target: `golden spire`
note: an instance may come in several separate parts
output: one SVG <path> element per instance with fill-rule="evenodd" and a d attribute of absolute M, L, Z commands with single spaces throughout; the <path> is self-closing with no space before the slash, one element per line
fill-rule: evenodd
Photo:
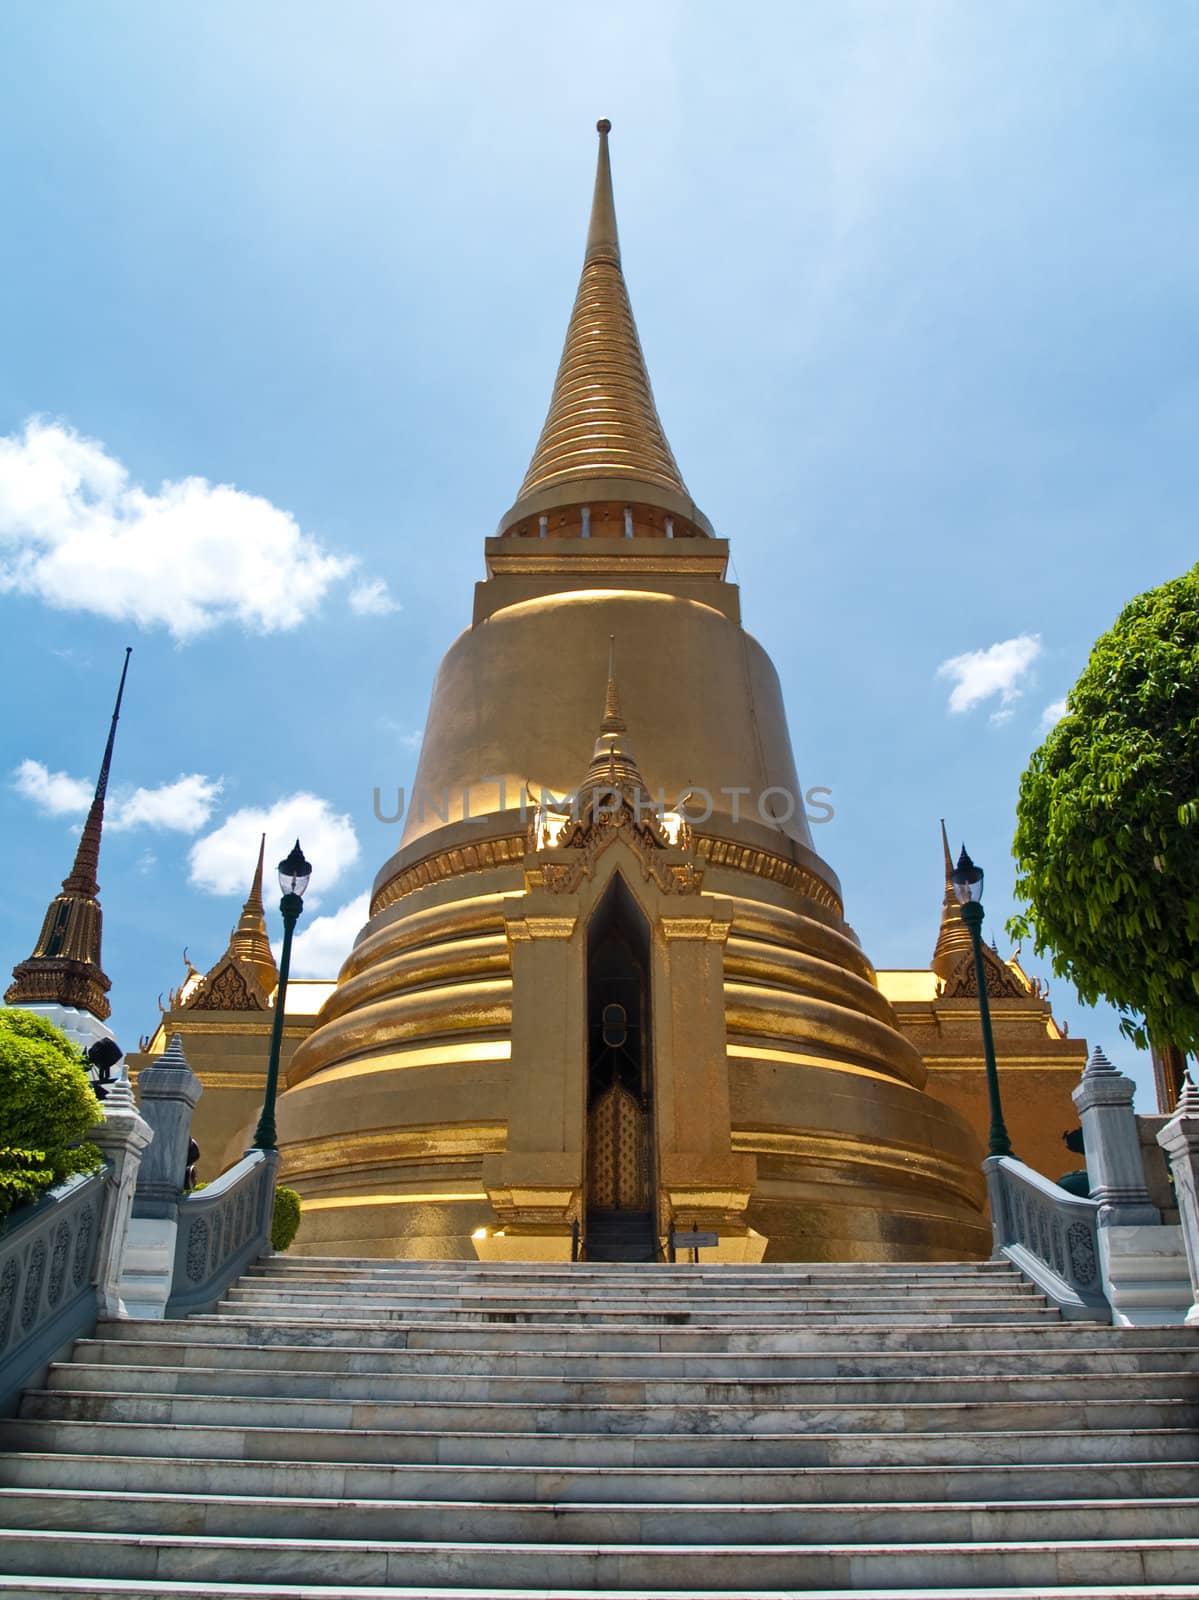
<path fill-rule="evenodd" d="M 184 1004 L 193 1009 L 264 1009 L 278 982 L 278 971 L 268 937 L 262 896 L 265 838 L 263 833 L 249 893 L 225 951 L 205 975 L 203 981 L 190 992 Z"/>
<path fill-rule="evenodd" d="M 658 416 L 622 270 L 608 150 L 609 121 L 597 123 L 600 139 L 595 188 L 582 272 L 546 420 L 516 502 L 501 524 L 501 531 L 522 518 L 554 507 L 628 501 L 656 506 L 711 531 L 690 498 Z"/>
<path fill-rule="evenodd" d="M 227 953 L 241 964 L 251 966 L 265 989 L 269 992 L 277 985 L 278 972 L 267 932 L 262 894 L 265 837 L 263 833 L 251 888 L 236 928 L 232 932 Z"/>
<path fill-rule="evenodd" d="M 601 734 L 627 732 L 627 726 L 622 715 L 615 675 L 615 635 L 609 635 L 608 675 L 603 719 L 601 723 Z"/>
<path fill-rule="evenodd" d="M 30 957 L 13 968 L 13 980 L 4 996 L 6 1005 L 55 1004 L 82 1009 L 104 1022 L 112 1012 L 106 996 L 111 983 L 101 968 L 102 917 L 99 901 L 98 866 L 106 795 L 131 649 L 127 646 L 114 709 L 94 795 L 70 871 L 59 894 L 48 906 L 39 938 Z"/>
<path fill-rule="evenodd" d="M 944 894 L 940 926 L 931 964 L 932 971 L 943 980 L 947 980 L 965 954 L 973 952 L 969 933 L 961 917 L 961 909 L 952 882 L 953 862 L 943 818 L 941 824 L 945 874 Z"/>
<path fill-rule="evenodd" d="M 627 725 L 622 715 L 615 673 L 615 636 L 610 634 L 607 678 L 603 714 L 589 769 L 580 792 L 590 790 L 598 786 L 615 787 L 629 794 L 633 790 L 644 791 L 644 783 L 627 739 Z"/>

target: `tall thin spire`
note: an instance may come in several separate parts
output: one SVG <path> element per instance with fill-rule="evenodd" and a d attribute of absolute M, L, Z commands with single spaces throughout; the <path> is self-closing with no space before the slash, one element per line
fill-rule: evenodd
<path fill-rule="evenodd" d="M 546 420 L 516 502 L 501 524 L 502 529 L 547 507 L 599 501 L 647 501 L 711 531 L 691 500 L 659 419 L 622 271 L 608 148 L 609 122 L 605 118 L 596 125 L 600 136 L 596 176 L 583 268 Z"/>
<path fill-rule="evenodd" d="M 117 728 L 132 647 L 126 647 L 125 658 L 93 800 L 81 834 L 72 870 L 63 883 L 64 892 L 94 896 L 99 892 L 97 877 L 104 810 Z"/>
<path fill-rule="evenodd" d="M 952 883 L 953 861 L 943 818 L 941 824 L 945 876 L 943 901 L 939 931 L 930 965 L 934 973 L 943 980 L 947 980 L 964 956 L 973 952 L 969 933 L 961 917 L 961 909 Z"/>
<path fill-rule="evenodd" d="M 227 954 L 242 965 L 251 967 L 267 992 L 272 991 L 278 980 L 278 973 L 266 926 L 262 892 L 265 844 L 263 833 L 250 890 L 237 925 L 231 935 Z"/>
<path fill-rule="evenodd" d="M 103 1022 L 112 1012 L 106 997 L 110 982 L 101 967 L 102 915 L 99 903 L 98 867 L 106 795 L 131 650 L 127 647 L 95 792 L 70 871 L 59 894 L 48 906 L 39 938 L 30 957 L 13 968 L 13 982 L 4 995 L 8 1005 L 53 1004 L 85 1010 Z"/>

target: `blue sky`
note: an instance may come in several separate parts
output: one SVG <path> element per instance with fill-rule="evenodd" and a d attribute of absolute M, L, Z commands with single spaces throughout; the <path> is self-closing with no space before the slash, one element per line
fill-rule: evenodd
<path fill-rule="evenodd" d="M 316 867 L 303 966 L 326 969 L 396 831 L 373 820 L 371 789 L 410 782 L 435 665 L 468 616 L 485 537 L 514 496 L 543 417 L 581 261 L 598 116 L 608 115 L 626 272 L 666 431 L 695 498 L 732 546 L 747 626 L 771 651 L 783 682 L 802 783 L 831 787 L 837 817 L 815 833 L 845 888 L 848 915 L 877 966 L 923 965 L 931 952 L 941 896 L 939 816 L 988 870 L 987 923 L 1006 952 L 1016 783 L 1044 722 L 1125 600 L 1193 563 L 1199 409 L 1196 308 L 1199 12 L 1168 4 L 710 4 L 255 4 L 16 0 L 1 17 L 5 347 L 0 369 L 0 673 L 3 698 L 0 966 L 25 956 L 72 854 L 80 788 L 93 782 L 124 644 L 135 646 L 101 873 L 115 1027 L 128 1048 L 157 1021 L 156 996 L 181 978 L 183 944 L 202 970 L 218 956 L 237 916 L 263 815 L 277 856 L 298 824 Z M 1057 1013 L 1148 1081 L 1106 1010 L 1088 1017 L 1062 981 L 1050 981 Z"/>

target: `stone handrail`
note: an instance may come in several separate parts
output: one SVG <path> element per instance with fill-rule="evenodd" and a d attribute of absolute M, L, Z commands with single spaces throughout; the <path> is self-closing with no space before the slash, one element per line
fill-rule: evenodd
<path fill-rule="evenodd" d="M 277 1152 L 255 1149 L 204 1189 L 185 1196 L 179 1204 L 172 1289 L 164 1314 L 172 1319 L 212 1310 L 247 1266 L 270 1252 L 275 1180 L 279 1159 Z"/>
<path fill-rule="evenodd" d="M 995 1259 L 1009 1259 L 1059 1307 L 1065 1317 L 1110 1320 L 1111 1309 L 1103 1288 L 1098 1236 L 1099 1202 L 1072 1195 L 1011 1156 L 984 1161 L 990 1199 Z"/>
<path fill-rule="evenodd" d="M 10 1415 L 23 1388 L 36 1380 L 38 1372 L 76 1339 L 93 1332 L 97 1319 L 97 1297 L 94 1279 L 104 1215 L 108 1169 L 74 1177 L 41 1197 L 35 1204 L 16 1212 L 0 1241 L 0 1415 Z"/>

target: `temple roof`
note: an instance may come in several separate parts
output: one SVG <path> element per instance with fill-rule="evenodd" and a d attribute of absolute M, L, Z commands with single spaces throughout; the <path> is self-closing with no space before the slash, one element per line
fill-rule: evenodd
<path fill-rule="evenodd" d="M 598 122 L 600 141 L 593 201 L 582 272 L 546 419 L 516 503 L 500 524 L 504 528 L 532 513 L 585 500 L 645 500 L 696 522 L 707 532 L 707 524 L 694 506 L 673 455 L 657 411 L 623 273 L 613 195 L 608 143 L 609 121 Z"/>
<path fill-rule="evenodd" d="M 267 1010 L 278 982 L 278 972 L 267 931 L 262 896 L 265 833 L 262 838 L 249 893 L 225 951 L 200 982 L 178 996 L 180 1006 L 198 1010 Z"/>

